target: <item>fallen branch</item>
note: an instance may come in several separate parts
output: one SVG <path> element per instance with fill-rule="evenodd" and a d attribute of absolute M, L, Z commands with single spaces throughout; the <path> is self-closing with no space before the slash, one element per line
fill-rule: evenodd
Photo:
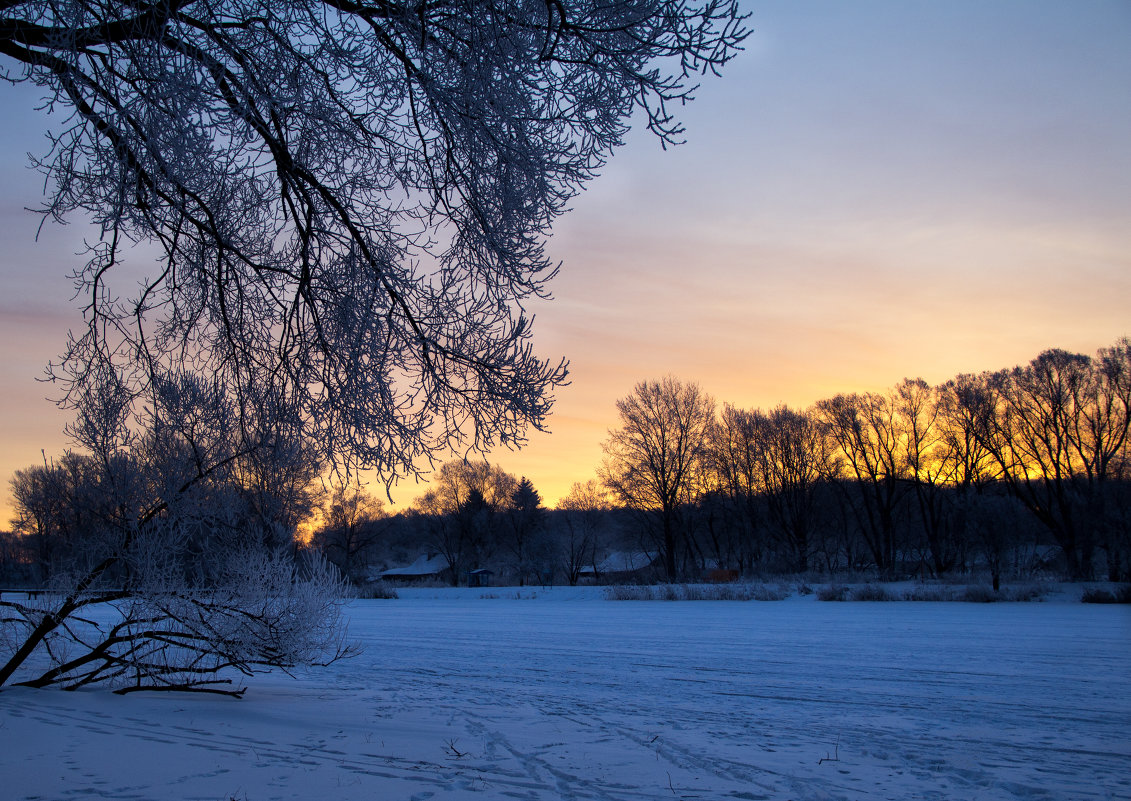
<path fill-rule="evenodd" d="M 818 760 L 818 765 L 820 765 L 827 761 L 832 762 L 839 762 L 839 736 L 838 736 L 834 750 L 834 755 L 830 756 L 826 751 L 826 757 Z"/>

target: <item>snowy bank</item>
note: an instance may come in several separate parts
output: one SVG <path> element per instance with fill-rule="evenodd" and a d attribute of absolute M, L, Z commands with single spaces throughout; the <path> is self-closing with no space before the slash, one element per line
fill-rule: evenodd
<path fill-rule="evenodd" d="M 244 700 L 143 694 L 122 698 L 100 690 L 70 693 L 13 689 L 0 692 L 1 765 L 7 799 L 366 799 L 599 799 L 629 801 L 682 799 L 1036 799 L 1131 799 L 1131 608 L 1080 604 L 822 603 L 803 595 L 780 602 L 611 603 L 595 588 L 494 588 L 487 590 L 405 590 L 397 601 L 356 601 L 349 608 L 351 634 L 366 647 L 362 656 L 292 679 L 280 674 L 253 678 Z"/>

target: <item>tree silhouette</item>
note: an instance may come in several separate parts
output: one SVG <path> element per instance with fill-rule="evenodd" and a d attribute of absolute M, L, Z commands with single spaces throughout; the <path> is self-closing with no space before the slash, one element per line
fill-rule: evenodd
<path fill-rule="evenodd" d="M 658 513 L 660 531 L 657 543 L 669 581 L 677 577 L 677 536 L 680 532 L 678 522 L 681 507 L 693 500 L 692 491 L 699 474 L 706 466 L 710 432 L 714 419 L 714 400 L 693 383 L 683 383 L 670 376 L 657 381 L 645 381 L 636 385 L 633 394 L 616 402 L 621 425 L 611 431 L 603 446 L 606 458 L 599 472 L 601 479 L 617 499 L 631 508 Z"/>
<path fill-rule="evenodd" d="M 663 143 L 678 142 L 682 129 L 669 110 L 691 98 L 696 74 L 716 70 L 734 56 L 746 34 L 735 0 L 689 4 L 680 0 L 538 3 L 453 0 L 438 3 L 313 0 L 121 3 L 99 0 L 27 1 L 0 5 L 0 46 L 7 81 L 39 84 L 47 106 L 65 113 L 46 154 L 36 161 L 51 189 L 44 215 L 88 214 L 102 232 L 76 278 L 87 322 L 53 370 L 69 407 L 81 408 L 89 394 L 120 396 L 124 424 L 163 375 L 186 370 L 214 379 L 235 403 L 234 413 L 255 422 L 262 402 L 290 409 L 322 456 L 377 469 L 386 477 L 415 472 L 419 457 L 453 446 L 483 448 L 522 441 L 527 425 L 541 426 L 567 369 L 533 355 L 525 305 L 557 270 L 543 248 L 553 222 L 620 143 L 635 109 Z M 135 289 L 120 271 L 132 243 L 146 243 L 158 252 L 157 264 Z"/>

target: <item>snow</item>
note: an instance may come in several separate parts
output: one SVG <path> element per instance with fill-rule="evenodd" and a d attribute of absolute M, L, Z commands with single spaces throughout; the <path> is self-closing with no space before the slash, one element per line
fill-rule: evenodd
<path fill-rule="evenodd" d="M 603 560 L 597 568 L 597 572 L 602 575 L 617 573 L 632 573 L 649 567 L 655 560 L 654 556 L 641 552 L 629 552 L 613 551 Z M 591 577 L 595 574 L 592 566 L 585 566 L 580 571 L 580 575 Z"/>
<path fill-rule="evenodd" d="M 254 677 L 243 700 L 187 695 L 113 695 L 101 689 L 71 693 L 14 688 L 0 692 L 0 795 L 14 799 L 373 799 L 397 801 L 432 799 L 771 799 L 1034 799 L 1131 799 L 1131 608 L 1073 603 L 830 603 L 799 595 L 782 602 L 610 602 L 594 588 L 401 589 L 399 601 L 355 601 L 349 608 L 351 636 L 365 646 L 362 655 L 313 673 Z"/>
<path fill-rule="evenodd" d="M 438 575 L 448 567 L 448 563 L 442 555 L 436 554 L 422 554 L 410 565 L 405 567 L 393 568 L 383 571 L 379 574 L 381 578 L 412 577 L 420 577 Z"/>

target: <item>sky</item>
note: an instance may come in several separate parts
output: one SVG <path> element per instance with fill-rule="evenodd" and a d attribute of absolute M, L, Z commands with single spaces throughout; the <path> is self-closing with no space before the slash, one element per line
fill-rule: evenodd
<path fill-rule="evenodd" d="M 569 358 L 572 384 L 560 390 L 547 433 L 533 432 L 523 451 L 497 451 L 488 457 L 507 471 L 529 477 L 548 504 L 595 474 L 608 430 L 616 425 L 615 403 L 641 381 L 670 375 L 697 383 L 718 401 L 746 408 L 803 407 L 840 392 L 885 390 L 906 376 L 939 383 L 961 373 L 1012 367 L 1053 346 L 1090 354 L 1131 331 L 1131 1 L 981 0 L 745 1 L 753 34 L 721 78 L 705 77 L 693 103 L 680 111 L 688 143 L 665 151 L 647 132 L 636 130 L 556 226 L 548 249 L 564 266 L 551 287 L 553 301 L 535 303 L 535 349 L 547 359 Z M 80 219 L 65 227 L 49 224 L 35 237 L 39 218 L 23 209 L 41 202 L 44 188 L 25 155 L 46 150 L 34 90 L 2 86 L 0 143 L 0 528 L 10 516 L 8 486 L 13 471 L 63 451 L 65 416 L 48 402 L 53 388 L 36 380 L 80 321 L 69 278 L 87 230 Z M 409 482 L 392 491 L 398 506 L 405 506 L 425 488 Z"/>

